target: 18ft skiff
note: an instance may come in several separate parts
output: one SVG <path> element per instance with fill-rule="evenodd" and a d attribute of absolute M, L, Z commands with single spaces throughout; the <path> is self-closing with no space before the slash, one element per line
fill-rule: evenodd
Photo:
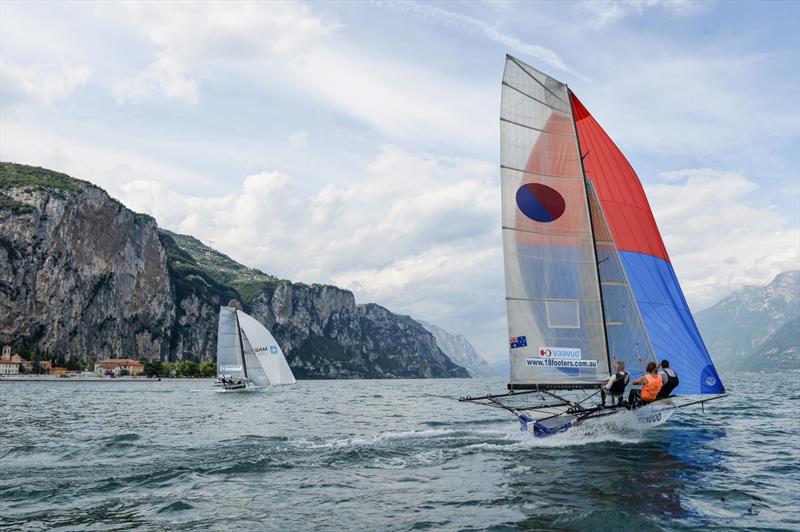
<path fill-rule="evenodd" d="M 502 85 L 501 123 L 501 165 L 502 221 L 510 359 L 509 393 L 462 399 L 506 409 L 518 416 L 525 429 L 544 437 L 586 421 L 624 413 L 638 424 L 662 424 L 676 408 L 719 398 L 726 392 L 690 313 L 638 176 L 623 154 L 570 89 L 563 83 L 507 55 Z M 647 362 L 668 359 L 681 378 L 676 397 L 631 411 L 618 407 L 603 407 L 591 401 L 617 361 L 623 361 L 634 379 L 642 375 Z"/>

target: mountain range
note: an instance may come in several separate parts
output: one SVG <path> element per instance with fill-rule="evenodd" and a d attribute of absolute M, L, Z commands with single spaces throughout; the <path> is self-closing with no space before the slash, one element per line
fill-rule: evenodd
<path fill-rule="evenodd" d="M 695 320 L 716 366 L 722 371 L 753 370 L 800 369 L 800 271 L 788 271 L 778 275 L 766 286 L 757 287 L 749 286 L 736 291 L 711 307 L 695 313 Z"/>
<path fill-rule="evenodd" d="M 376 378 L 469 377 L 467 370 L 451 361 L 438 346 L 432 334 L 410 317 L 396 314 L 376 304 L 356 304 L 353 293 L 330 285 L 295 283 L 240 264 L 190 236 L 176 234 L 159 228 L 152 217 L 133 212 L 95 185 L 48 169 L 0 162 L 0 343 L 8 343 L 23 356 L 58 356 L 81 358 L 129 357 L 144 360 L 209 360 L 215 357 L 218 308 L 227 304 L 245 310 L 273 332 L 298 378 Z"/>

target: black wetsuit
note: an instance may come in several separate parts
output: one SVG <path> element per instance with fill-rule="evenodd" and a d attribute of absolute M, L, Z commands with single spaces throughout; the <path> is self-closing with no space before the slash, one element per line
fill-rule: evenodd
<path fill-rule="evenodd" d="M 661 399 L 669 397 L 674 389 L 679 385 L 679 379 L 676 372 L 670 368 L 666 368 L 662 370 L 667 377 L 667 381 L 663 385 L 657 396 L 657 399 Z"/>

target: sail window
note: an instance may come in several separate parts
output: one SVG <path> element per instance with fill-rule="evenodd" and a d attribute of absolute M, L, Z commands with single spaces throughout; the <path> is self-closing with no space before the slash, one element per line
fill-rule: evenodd
<path fill-rule="evenodd" d="M 548 300 L 546 303 L 548 326 L 551 328 L 580 328 L 580 323 L 579 302 L 575 301 L 556 301 Z"/>

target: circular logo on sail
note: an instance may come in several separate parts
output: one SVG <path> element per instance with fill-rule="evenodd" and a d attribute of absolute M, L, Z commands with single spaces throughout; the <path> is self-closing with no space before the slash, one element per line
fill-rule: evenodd
<path fill-rule="evenodd" d="M 543 184 L 531 183 L 521 185 L 516 194 L 516 201 L 519 209 L 530 219 L 539 222 L 547 223 L 556 220 L 562 216 L 566 206 L 564 198 L 554 189 Z"/>
<path fill-rule="evenodd" d="M 716 384 L 716 379 L 713 377 L 706 377 L 705 381 L 708 386 L 712 386 Z"/>

